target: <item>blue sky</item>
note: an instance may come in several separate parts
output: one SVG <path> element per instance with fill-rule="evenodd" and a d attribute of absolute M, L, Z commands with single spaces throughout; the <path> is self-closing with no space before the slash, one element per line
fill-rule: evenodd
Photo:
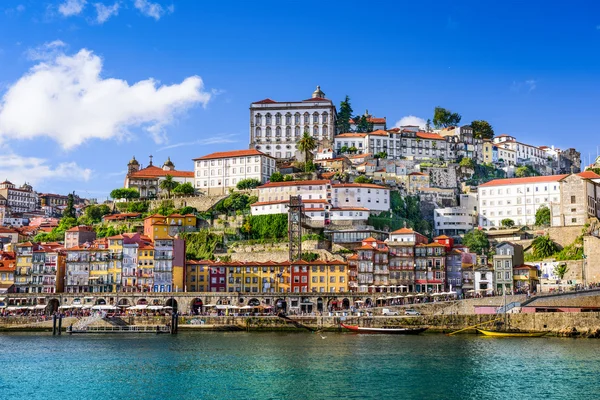
<path fill-rule="evenodd" d="M 8 178 L 19 184 L 27 179 L 37 190 L 64 193 L 74 190 L 85 196 L 103 199 L 111 189 L 122 185 L 126 164 L 133 154 L 145 165 L 150 154 L 161 164 L 169 155 L 179 169 L 193 169 L 191 159 L 213 151 L 248 147 L 248 104 L 259 99 L 296 100 L 307 98 L 318 84 L 337 105 L 347 93 L 357 114 L 367 109 L 375 116 L 387 118 L 389 128 L 408 115 L 428 119 L 437 104 L 462 114 L 464 124 L 478 118 L 490 121 L 497 134 L 509 133 L 530 144 L 578 148 L 587 161 L 588 152 L 594 157 L 599 144 L 596 120 L 600 79 L 600 5 L 593 1 L 574 1 L 559 7 L 545 1 L 420 1 L 325 2 L 321 1 L 251 1 L 79 0 L 1 0 L 0 13 L 0 179 Z"/>

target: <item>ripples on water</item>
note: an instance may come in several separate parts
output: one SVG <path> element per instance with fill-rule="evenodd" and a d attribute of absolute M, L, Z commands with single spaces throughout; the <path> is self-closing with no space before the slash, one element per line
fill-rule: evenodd
<path fill-rule="evenodd" d="M 452 337 L 440 335 L 402 336 L 384 335 L 326 334 L 327 338 L 305 333 L 230 333 L 205 332 L 170 335 L 90 335 L 53 337 L 29 334 L 0 334 L 0 399 L 162 399 L 521 399 L 600 399 L 597 379 L 600 369 L 600 341 L 547 338 L 487 338 L 467 335 Z"/>

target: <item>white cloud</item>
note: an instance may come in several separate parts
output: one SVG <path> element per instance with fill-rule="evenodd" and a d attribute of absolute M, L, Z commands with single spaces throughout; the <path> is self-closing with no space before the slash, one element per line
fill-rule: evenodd
<path fill-rule="evenodd" d="M 25 157 L 12 153 L 0 154 L 0 178 L 7 179 L 18 185 L 27 182 L 33 185 L 50 180 L 75 181 L 89 181 L 92 175 L 92 170 L 81 167 L 74 162 L 69 162 L 61 163 L 56 166 L 49 165 L 48 160 L 42 158 L 32 157 Z"/>
<path fill-rule="evenodd" d="M 154 3 L 150 1 L 146 0 L 135 0 L 134 3 L 135 8 L 139 10 L 143 15 L 154 18 L 155 20 L 159 20 L 166 12 L 170 13 L 174 12 L 174 5 L 168 6 L 166 10 L 158 3 Z"/>
<path fill-rule="evenodd" d="M 520 81 L 513 81 L 511 85 L 510 90 L 516 92 L 520 92 L 523 88 L 527 92 L 531 92 L 536 89 L 538 81 L 533 79 L 528 79 L 530 80 Z"/>
<path fill-rule="evenodd" d="M 221 135 L 207 138 L 194 141 L 186 142 L 182 142 L 162 147 L 156 151 L 162 151 L 166 150 L 185 146 L 198 145 L 224 144 L 229 143 L 234 143 L 239 141 L 230 138 L 238 135 L 232 134 L 224 134 L 226 135 Z"/>
<path fill-rule="evenodd" d="M 529 88 L 528 89 L 529 92 L 535 90 L 536 88 L 537 81 L 532 79 L 525 81 L 525 85 Z"/>
<path fill-rule="evenodd" d="M 60 54 L 50 60 L 41 62 L 33 67 L 7 90 L 0 102 L 0 139 L 31 139 L 41 137 L 48 137 L 57 142 L 65 149 L 71 149 L 91 139 L 123 138 L 132 127 L 142 127 L 150 133 L 158 144 L 164 141 L 164 127 L 174 120 L 177 114 L 199 103 L 205 107 L 213 95 L 204 89 L 203 80 L 198 76 L 188 77 L 178 84 L 163 85 L 151 78 L 130 84 L 122 79 L 102 78 L 101 74 L 103 66 L 102 59 L 87 49 L 82 49 L 77 54 L 71 55 Z"/>
<path fill-rule="evenodd" d="M 101 3 L 95 3 L 94 5 L 96 9 L 97 14 L 96 23 L 102 24 L 107 21 L 110 17 L 118 15 L 119 5 L 118 1 L 111 6 L 107 6 Z"/>
<path fill-rule="evenodd" d="M 425 128 L 426 124 L 426 120 L 423 119 L 412 115 L 410 115 L 402 118 L 398 121 L 396 122 L 395 127 L 407 126 L 409 125 L 418 126 L 423 129 Z"/>
<path fill-rule="evenodd" d="M 59 13 L 66 17 L 80 14 L 83 10 L 87 2 L 86 0 L 67 0 L 60 4 L 58 8 Z"/>
<path fill-rule="evenodd" d="M 53 40 L 55 41 L 45 43 L 42 45 L 32 49 L 28 49 L 26 53 L 27 58 L 34 61 L 45 60 L 49 60 L 57 57 L 60 53 L 61 55 L 63 50 L 66 46 L 66 44 L 60 40 Z"/>

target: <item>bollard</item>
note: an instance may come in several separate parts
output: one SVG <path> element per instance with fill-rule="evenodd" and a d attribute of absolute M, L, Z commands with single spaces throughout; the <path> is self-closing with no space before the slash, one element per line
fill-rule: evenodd
<path fill-rule="evenodd" d="M 62 318 L 63 318 L 62 314 L 59 314 L 58 321 L 58 328 L 57 333 L 60 337 L 61 334 L 62 328 Z"/>
<path fill-rule="evenodd" d="M 52 334 L 53 336 L 56 335 L 56 330 L 57 318 L 55 313 L 53 316 Z"/>

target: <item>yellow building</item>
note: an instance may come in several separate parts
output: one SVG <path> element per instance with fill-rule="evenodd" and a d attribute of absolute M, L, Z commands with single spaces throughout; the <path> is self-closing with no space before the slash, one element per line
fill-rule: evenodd
<path fill-rule="evenodd" d="M 339 261 L 316 261 L 310 263 L 310 291 L 317 293 L 323 293 L 348 292 L 348 269 L 346 263 Z"/>
<path fill-rule="evenodd" d="M 539 283 L 539 277 L 537 268 L 535 266 L 525 265 L 521 265 L 519 266 L 513 267 L 513 276 L 514 286 L 515 290 L 520 291 L 528 291 L 532 292 L 537 290 L 537 286 Z"/>
<path fill-rule="evenodd" d="M 137 285 L 140 291 L 145 292 L 152 291 L 154 270 L 154 247 L 152 244 L 148 244 L 141 242 L 137 250 L 137 256 L 138 262 L 136 278 L 137 280 Z"/>
<path fill-rule="evenodd" d="M 144 219 L 144 234 L 154 241 L 156 239 L 168 239 L 182 232 L 191 232 L 196 230 L 197 219 L 195 215 L 191 214 L 182 215 L 178 214 L 172 214 L 166 217 L 158 214 L 154 214 Z"/>
<path fill-rule="evenodd" d="M 482 150 L 483 157 L 483 161 L 484 163 L 488 164 L 493 162 L 493 150 L 494 144 L 488 139 L 484 139 L 483 142 L 483 152 Z"/>
<path fill-rule="evenodd" d="M 32 260 L 34 244 L 30 242 L 26 242 L 16 245 L 16 262 L 15 277 L 14 281 L 17 293 L 26 293 L 26 288 L 30 283 L 32 268 Z"/>
<path fill-rule="evenodd" d="M 185 291 L 192 292 L 210 292 L 209 286 L 210 284 L 210 268 L 209 266 L 215 264 L 210 261 L 204 261 L 188 260 L 186 263 L 186 280 Z"/>
<path fill-rule="evenodd" d="M 15 276 L 16 260 L 0 260 L 0 290 L 5 291 L 9 289 L 15 282 Z"/>
<path fill-rule="evenodd" d="M 123 245 L 124 239 L 123 235 L 117 235 L 108 238 L 109 259 L 106 283 L 110 292 L 115 292 L 120 290 L 122 276 L 123 256 Z"/>

